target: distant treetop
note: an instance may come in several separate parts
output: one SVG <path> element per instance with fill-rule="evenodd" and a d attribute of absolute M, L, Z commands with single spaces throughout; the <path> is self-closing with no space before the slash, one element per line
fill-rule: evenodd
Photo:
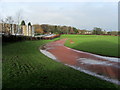
<path fill-rule="evenodd" d="M 21 25 L 25 25 L 25 21 L 23 19 L 21 22 Z"/>
<path fill-rule="evenodd" d="M 31 22 L 30 23 L 29 21 L 28 26 L 31 26 Z"/>

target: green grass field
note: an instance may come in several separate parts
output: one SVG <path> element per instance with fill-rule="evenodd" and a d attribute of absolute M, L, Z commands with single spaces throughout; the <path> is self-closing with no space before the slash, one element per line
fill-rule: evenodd
<path fill-rule="evenodd" d="M 68 38 L 68 39 L 65 44 L 67 46 L 71 48 L 73 48 L 79 50 L 88 52 L 101 55 L 115 57 L 120 57 L 120 53 L 118 53 L 118 51 L 120 48 L 117 47 L 120 45 L 118 42 L 119 39 L 118 38 L 120 37 L 116 36 L 108 36 L 92 35 L 63 35 L 62 38 Z M 70 43 L 70 41 L 71 40 L 75 43 Z"/>
<path fill-rule="evenodd" d="M 54 40 L 40 40 L 38 41 L 27 41 L 11 43 L 3 43 L 3 48 L 2 46 L 3 52 L 2 50 L 3 56 L 2 58 L 3 62 L 2 66 L 3 80 L 3 88 L 72 88 L 70 87 L 77 88 L 116 88 L 117 90 L 118 86 L 116 85 L 103 80 L 97 78 L 78 71 L 66 66 L 61 63 L 56 62 L 45 56 L 41 53 L 40 54 L 39 47 L 42 45 L 49 42 L 54 41 Z M 63 35 L 62 39 L 64 37 Z M 58 39 L 54 39 L 56 40 Z"/>

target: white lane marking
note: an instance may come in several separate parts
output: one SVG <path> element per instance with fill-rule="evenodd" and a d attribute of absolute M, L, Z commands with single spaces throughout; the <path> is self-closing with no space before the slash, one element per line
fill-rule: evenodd
<path fill-rule="evenodd" d="M 64 46 L 66 48 L 79 53 L 87 54 L 92 55 L 96 57 L 97 57 L 111 61 L 116 62 L 120 62 L 120 58 L 109 57 L 103 56 L 98 55 L 89 53 L 87 52 L 79 51 L 68 47 Z"/>
<path fill-rule="evenodd" d="M 92 59 L 86 58 L 80 58 L 76 60 L 80 63 L 87 64 L 92 64 L 96 65 L 95 64 L 99 65 L 103 65 L 110 66 L 114 64 L 110 63 L 109 63 L 105 61 L 100 61 Z"/>
<path fill-rule="evenodd" d="M 41 50 L 40 48 L 40 52 L 52 59 L 55 60 L 56 60 L 56 57 L 52 54 L 49 52 L 45 50 Z"/>
<path fill-rule="evenodd" d="M 99 78 L 110 82 L 115 84 L 120 85 L 120 81 L 116 79 L 113 79 L 102 75 L 96 74 L 98 73 L 93 72 L 80 68 L 80 67 L 66 64 L 65 65 L 70 67 L 74 69 L 85 73 Z"/>

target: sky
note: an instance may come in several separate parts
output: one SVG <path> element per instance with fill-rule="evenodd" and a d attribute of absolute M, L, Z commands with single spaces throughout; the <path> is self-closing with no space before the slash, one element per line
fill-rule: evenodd
<path fill-rule="evenodd" d="M 97 0 L 100 2 L 89 1 L 87 0 L 79 2 L 74 0 L 74 3 L 72 0 L 65 2 L 66 1 L 60 2 L 56 2 L 53 0 L 51 3 L 49 0 L 49 2 L 45 0 L 47 2 L 39 1 L 39 2 L 35 0 L 34 3 L 32 0 L 24 2 L 25 0 L 21 2 L 15 2 L 15 0 L 9 0 L 9 2 L 6 0 L 0 0 L 0 18 L 4 18 L 8 16 L 12 16 L 15 17 L 17 12 L 20 11 L 23 18 L 26 22 L 26 23 L 31 22 L 33 23 L 31 24 L 45 24 L 58 25 L 62 25 L 71 26 L 75 27 L 79 29 L 84 29 L 91 30 L 95 27 L 99 27 L 103 29 L 104 30 L 111 31 L 118 30 L 118 4 L 117 0 L 109 0 L 109 3 L 108 0 Z"/>
<path fill-rule="evenodd" d="M 118 2 L 120 0 L 0 0 L 0 1 L 9 2 L 34 2 L 32 1 L 37 2 Z"/>

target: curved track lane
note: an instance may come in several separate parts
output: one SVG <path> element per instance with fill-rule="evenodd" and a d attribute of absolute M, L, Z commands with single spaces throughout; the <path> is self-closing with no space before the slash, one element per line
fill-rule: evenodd
<path fill-rule="evenodd" d="M 78 67 L 82 69 L 82 70 L 86 70 L 94 73 L 99 76 L 104 76 L 108 78 L 109 79 L 113 79 L 110 81 L 117 84 L 120 84 L 120 75 L 119 77 L 120 73 L 120 61 L 119 63 L 118 58 L 114 58 L 106 57 L 101 56 L 89 53 L 76 50 L 69 48 L 65 46 L 64 45 L 64 44 L 67 39 L 63 39 L 49 43 L 44 46 L 44 50 L 48 51 L 50 53 L 55 56 L 56 59 L 63 63 L 73 67 Z M 109 81 L 111 80 L 107 80 Z"/>

